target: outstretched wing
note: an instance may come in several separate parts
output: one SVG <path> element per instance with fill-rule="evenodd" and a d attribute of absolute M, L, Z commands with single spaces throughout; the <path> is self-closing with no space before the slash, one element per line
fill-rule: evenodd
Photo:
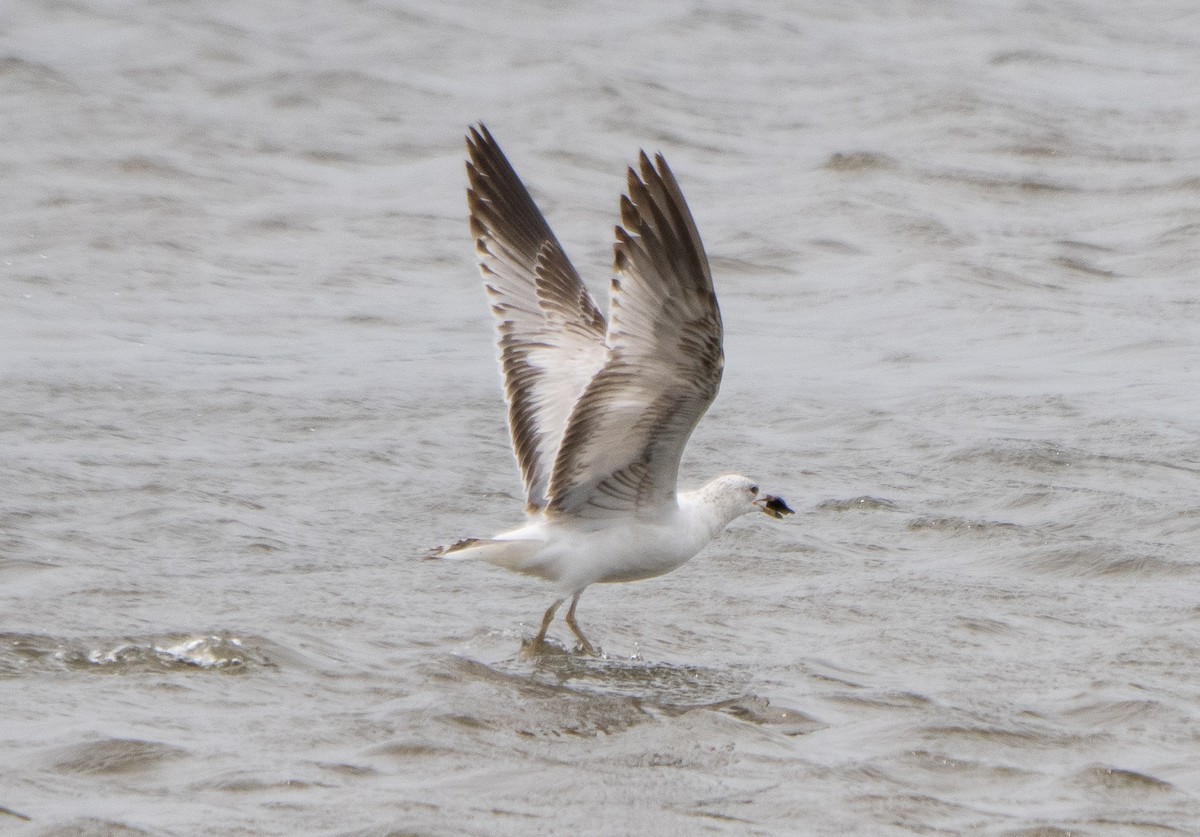
<path fill-rule="evenodd" d="M 521 180 L 482 123 L 467 136 L 469 224 L 476 243 L 479 265 L 496 317 L 498 347 L 505 384 L 510 432 L 531 511 L 546 506 L 551 470 L 573 405 L 605 359 L 605 320 Z"/>
<path fill-rule="evenodd" d="M 674 503 L 680 458 L 690 434 L 718 392 L 723 367 L 722 324 L 705 251 L 679 186 L 661 154 L 652 163 L 643 152 L 640 156 L 640 175 L 631 167 L 628 172 L 628 196 L 621 198 L 621 226 L 616 227 L 615 270 L 611 293 L 607 359 L 576 403 L 555 461 L 549 488 L 549 511 L 584 516 L 652 513 Z"/>

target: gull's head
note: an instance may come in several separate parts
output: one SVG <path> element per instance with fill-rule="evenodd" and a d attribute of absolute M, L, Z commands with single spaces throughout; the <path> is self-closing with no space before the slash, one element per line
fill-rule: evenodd
<path fill-rule="evenodd" d="M 774 495 L 763 493 L 755 481 L 740 475 L 727 475 L 715 479 L 699 491 L 709 503 L 720 508 L 730 520 L 747 513 L 759 511 L 777 519 L 794 512 L 782 498 Z"/>

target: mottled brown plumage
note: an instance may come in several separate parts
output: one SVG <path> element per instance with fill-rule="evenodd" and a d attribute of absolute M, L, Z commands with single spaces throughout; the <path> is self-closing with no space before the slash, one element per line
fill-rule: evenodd
<path fill-rule="evenodd" d="M 574 401 L 604 362 L 606 321 L 526 189 L 485 127 L 481 125 L 468 135 L 469 221 L 497 325 L 499 351 L 509 410 L 509 427 L 525 487 L 530 512 L 546 506 L 552 466 Z"/>
<path fill-rule="evenodd" d="M 723 366 L 721 319 L 702 242 L 675 177 L 660 154 L 653 161 L 641 152 L 638 171 L 630 167 L 620 206 L 622 224 L 615 229 L 614 271 L 610 292 L 610 323 L 605 320 L 520 180 L 486 129 L 479 125 L 468 138 L 469 218 L 498 326 L 498 342 L 509 407 L 509 425 L 531 508 L 590 517 L 617 512 L 652 514 L 674 501 L 679 460 L 692 430 L 717 394 Z"/>

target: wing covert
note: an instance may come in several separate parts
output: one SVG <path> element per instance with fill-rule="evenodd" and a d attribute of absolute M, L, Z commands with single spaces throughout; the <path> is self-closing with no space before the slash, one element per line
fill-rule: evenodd
<path fill-rule="evenodd" d="M 590 517 L 626 513 L 651 513 L 674 501 L 681 454 L 694 428 L 717 394 L 723 367 L 722 324 L 707 258 L 693 219 L 674 176 L 661 154 L 652 163 L 643 151 L 639 161 L 640 174 L 630 167 L 614 249 L 615 276 L 611 285 L 607 359 L 578 399 L 568 422 L 549 482 L 549 511 Z"/>

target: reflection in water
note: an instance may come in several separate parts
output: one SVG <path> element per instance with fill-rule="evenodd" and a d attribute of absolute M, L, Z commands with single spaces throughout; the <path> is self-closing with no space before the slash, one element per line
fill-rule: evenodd
<path fill-rule="evenodd" d="M 616 702 L 648 713 L 674 716 L 697 710 L 717 711 L 751 723 L 769 725 L 786 734 L 795 735 L 819 729 L 823 724 L 801 712 L 772 706 L 769 700 L 751 693 L 752 679 L 745 671 L 736 668 L 724 669 L 626 659 L 578 655 L 558 650 L 542 655 L 535 660 L 515 659 L 489 664 L 456 658 L 463 671 L 484 679 L 493 678 L 535 687 L 577 699 L 593 699 L 598 702 Z"/>

